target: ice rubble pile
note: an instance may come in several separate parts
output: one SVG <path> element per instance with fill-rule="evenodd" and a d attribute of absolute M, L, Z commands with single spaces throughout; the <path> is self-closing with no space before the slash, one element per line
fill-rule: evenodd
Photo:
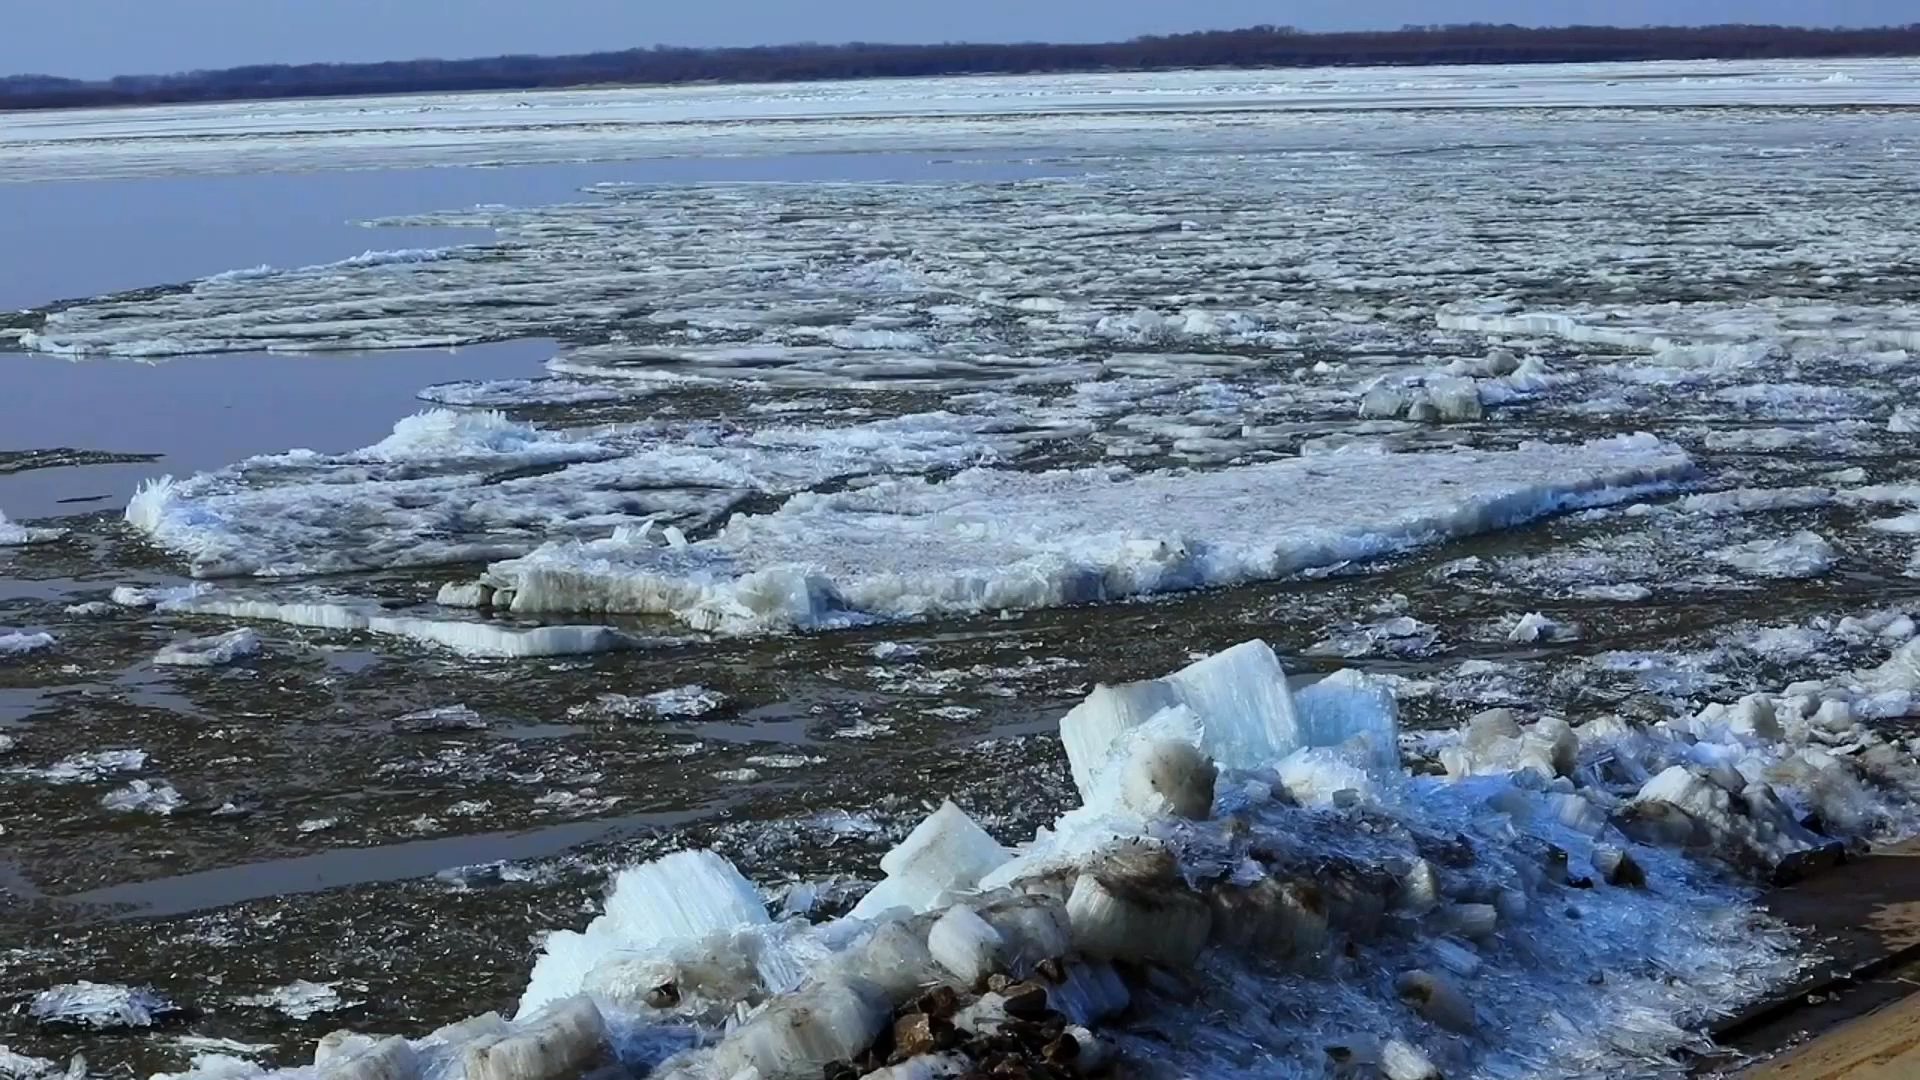
<path fill-rule="evenodd" d="M 571 611 L 669 614 L 698 629 L 748 633 L 961 613 L 1058 606 L 1259 580 L 1512 525 L 1568 508 L 1622 501 L 1688 476 L 1693 466 L 1679 449 L 1644 434 L 1569 445 L 1528 444 L 1513 450 L 1394 455 L 1360 448 L 1212 471 L 1134 473 L 1110 468 L 1030 472 L 975 468 L 938 483 L 916 478 L 886 479 L 837 493 L 797 493 L 773 513 L 734 516 L 716 535 L 696 541 L 645 528 L 623 528 L 606 540 L 559 540 L 488 569 L 480 590 L 443 593 L 443 602 L 483 597 L 492 608 L 526 614 Z"/>
<path fill-rule="evenodd" d="M 771 918 L 757 890 L 718 854 L 686 850 L 620 873 L 603 912 L 582 931 L 550 934 L 513 1021 L 489 1013 L 413 1041 L 336 1033 L 295 1076 L 343 1080 L 558 1080 L 606 1063 L 665 1080 L 903 1080 L 983 1073 L 1045 1077 L 1097 1075 L 1122 1056 L 1144 1076 L 1595 1077 L 1664 1064 L 1703 1019 L 1735 1007 L 1793 972 L 1790 936 L 1755 913 L 1735 866 L 1760 874 L 1804 873 L 1868 837 L 1909 827 L 1917 780 L 1909 748 L 1879 738 L 1861 721 L 1912 712 L 1920 689 L 1920 639 L 1900 646 L 1884 666 L 1831 684 L 1804 684 L 1643 728 L 1606 715 L 1578 725 L 1495 710 L 1441 736 L 1401 739 L 1389 690 L 1360 672 L 1342 672 L 1293 694 L 1271 649 L 1250 641 L 1159 680 L 1099 688 L 1062 720 L 1062 737 L 1084 804 L 1022 846 L 1007 850 L 949 802 L 882 860 L 885 877 L 848 916 L 822 923 Z M 207 1062 L 200 1078 L 250 1076 L 260 1069 Z"/>

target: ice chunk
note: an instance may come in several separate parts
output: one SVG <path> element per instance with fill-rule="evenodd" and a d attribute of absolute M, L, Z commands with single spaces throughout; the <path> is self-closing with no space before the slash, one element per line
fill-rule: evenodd
<path fill-rule="evenodd" d="M 865 1074 L 859 1080 L 948 1080 L 966 1075 L 974 1071 L 969 1060 L 961 1056 L 946 1054 L 919 1055 L 903 1062 Z"/>
<path fill-rule="evenodd" d="M 1888 432 L 1908 434 L 1920 433 L 1920 408 L 1909 406 L 1898 406 L 1894 411 L 1887 424 Z"/>
<path fill-rule="evenodd" d="M 1392 1039 L 1383 1046 L 1381 1054 L 1381 1068 L 1387 1080 L 1441 1080 L 1443 1073 L 1422 1050 L 1402 1040 Z"/>
<path fill-rule="evenodd" d="M 998 931 L 966 905 L 955 905 L 933 923 L 928 936 L 928 948 L 934 960 L 958 977 L 964 985 L 970 986 L 996 970 L 1007 944 Z"/>
<path fill-rule="evenodd" d="M 30 771 L 29 774 L 53 783 L 59 784 L 97 781 L 115 773 L 135 771 L 145 766 L 148 755 L 144 750 L 130 749 L 73 754 L 44 769 Z"/>
<path fill-rule="evenodd" d="M 1783 579 L 1811 578 L 1824 574 L 1832 568 L 1837 557 L 1836 551 L 1826 539 L 1810 531 L 1800 531 L 1786 538 L 1758 540 L 1721 549 L 1713 553 L 1714 558 L 1746 574 L 1757 577 Z"/>
<path fill-rule="evenodd" d="M 1577 636 L 1574 629 L 1534 611 L 1520 617 L 1507 634 L 1507 641 L 1518 644 L 1565 641 Z"/>
<path fill-rule="evenodd" d="M 258 634 L 250 628 L 243 627 L 220 635 L 173 642 L 161 649 L 152 660 L 157 666 L 208 667 L 223 666 L 258 654 L 261 646 Z"/>
<path fill-rule="evenodd" d="M 1099 686 L 1061 720 L 1061 733 L 1073 778 L 1083 797 L 1091 797 L 1101 785 L 1100 777 L 1109 764 L 1111 746 L 1128 730 L 1142 725 L 1166 709 L 1183 708 L 1200 720 L 1201 750 L 1222 768 L 1251 769 L 1270 764 L 1303 743 L 1284 671 L 1266 642 L 1248 641 L 1199 661 L 1168 677 L 1117 686 Z"/>
<path fill-rule="evenodd" d="M 1399 768 L 1397 704 L 1390 683 L 1355 669 L 1344 669 L 1310 684 L 1292 697 L 1300 747 L 1336 747 L 1357 746 L 1363 759 L 1372 766 L 1390 771 Z"/>
<path fill-rule="evenodd" d="M 28 1009 L 28 1015 L 43 1024 L 62 1024 L 98 1030 L 108 1030 L 152 1027 L 157 1019 L 175 1011 L 175 1006 L 150 989 L 83 981 L 44 990 L 34 997 Z"/>
<path fill-rule="evenodd" d="M 1123 1011 L 1131 1004 L 1131 995 L 1124 981 L 1112 965 L 1104 962 L 1074 961 L 1063 966 L 1063 980 L 1047 986 L 1049 1006 L 1076 1024 L 1090 1025 Z"/>
<path fill-rule="evenodd" d="M 557 1080 L 578 1076 L 606 1050 L 607 1032 L 605 1022 L 597 1006 L 587 996 L 576 996 L 554 1003 L 532 1016 L 518 1021 L 511 1033 L 492 1038 L 480 1038 L 464 1047 L 461 1056 L 466 1080 Z"/>
<path fill-rule="evenodd" d="M 33 1080 L 44 1075 L 52 1073 L 57 1067 L 52 1060 L 37 1058 L 11 1051 L 6 1045 L 0 1043 L 0 1080 Z"/>
<path fill-rule="evenodd" d="M 330 1055 L 322 1062 L 316 1059 L 316 1071 L 320 1080 L 414 1080 L 421 1075 L 421 1063 L 413 1046 L 405 1038 L 394 1036 L 376 1041 L 366 1040 L 343 1044 L 338 1053 Z"/>
<path fill-rule="evenodd" d="M 1012 855 L 955 805 L 948 800 L 880 860 L 886 878 L 862 899 L 851 912 L 853 918 L 874 919 L 897 907 L 919 913 L 975 888 L 984 876 L 1008 861 Z"/>
<path fill-rule="evenodd" d="M 52 647 L 57 642 L 53 635 L 43 632 L 9 632 L 0 634 L 0 656 L 9 655 L 23 655 Z"/>
<path fill-rule="evenodd" d="M 321 1014 L 338 1010 L 345 1004 L 337 989 L 338 983 L 317 983 L 304 980 L 298 980 L 261 994 L 236 998 L 237 1004 L 274 1009 L 295 1020 L 306 1020 Z"/>
<path fill-rule="evenodd" d="M 1573 445 L 1419 454 L 1336 453 L 1200 472 L 1134 474 L 1109 468 L 1034 473 L 972 468 L 940 483 L 894 478 L 837 492 L 796 494 L 772 514 L 735 515 L 719 533 L 679 548 L 615 541 L 559 542 L 488 568 L 486 582 L 514 594 L 514 612 L 581 611 L 670 614 L 700 629 L 750 633 L 963 613 L 1059 606 L 1260 580 L 1513 525 L 1572 507 L 1608 504 L 1667 485 L 1692 471 L 1685 455 L 1649 436 Z"/>
<path fill-rule="evenodd" d="M 947 980 L 947 975 L 936 963 L 930 952 L 926 925 L 923 920 L 880 922 L 836 959 L 829 973 L 852 983 L 873 985 L 895 1002 L 908 1000 L 930 986 Z"/>
<path fill-rule="evenodd" d="M 1099 869 L 1078 875 L 1065 906 L 1077 950 L 1093 959 L 1156 963 L 1176 968 L 1190 965 L 1204 946 L 1212 927 L 1213 912 L 1206 901 L 1171 874 L 1172 862 L 1149 853 L 1123 852 L 1103 860 Z"/>
<path fill-rule="evenodd" d="M 829 1063 L 852 1059 L 868 1047 L 884 1028 L 892 1012 L 885 1001 L 870 990 L 837 980 L 824 980 L 774 999 L 766 1008 L 728 1035 L 714 1051 L 713 1062 L 718 1076 L 733 1077 L 751 1067 L 765 1080 L 815 1080 Z"/>
<path fill-rule="evenodd" d="M 1416 969 L 1400 976 L 1396 983 L 1397 992 L 1419 1015 L 1438 1026 L 1456 1032 L 1472 1031 L 1477 1022 L 1473 1008 L 1458 984 L 1444 975 Z"/>
<path fill-rule="evenodd" d="M 698 943 L 711 935 L 768 924 L 770 920 L 759 893 L 726 859 L 708 850 L 693 850 L 674 853 L 617 874 L 603 914 L 591 921 L 583 932 L 557 931 L 549 935 L 518 1007 L 522 1018 L 579 992 L 588 973 L 604 959 L 617 954 L 665 954 L 672 946 Z"/>
<path fill-rule="evenodd" d="M 102 797 L 101 804 L 105 809 L 120 812 L 145 812 L 167 817 L 186 803 L 185 799 L 171 786 L 163 782 L 157 784 L 142 780 L 133 780 L 125 787 L 113 791 Z"/>
<path fill-rule="evenodd" d="M 1473 379 L 1436 374 L 1427 378 L 1423 386 L 1413 397 L 1407 409 L 1407 419 L 1420 422 L 1464 422 L 1482 419 L 1484 410 L 1479 389 Z"/>

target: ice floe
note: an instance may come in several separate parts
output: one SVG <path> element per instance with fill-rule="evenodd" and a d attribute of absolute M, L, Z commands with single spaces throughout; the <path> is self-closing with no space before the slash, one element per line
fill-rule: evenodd
<path fill-rule="evenodd" d="M 44 1025 L 66 1025 L 95 1030 L 140 1029 L 152 1027 L 157 1020 L 177 1010 L 175 1006 L 151 989 L 83 981 L 44 990 L 35 996 L 26 1010 L 28 1016 Z"/>
<path fill-rule="evenodd" d="M 186 800 L 172 786 L 163 782 L 156 783 L 144 780 L 136 780 L 103 796 L 99 803 L 107 810 L 119 812 L 142 812 L 166 817 L 186 804 Z"/>
<path fill-rule="evenodd" d="M 173 642 L 162 648 L 152 660 L 156 665 L 182 667 L 215 667 L 227 665 L 258 655 L 262 649 L 258 634 L 250 628 L 243 627 L 222 634 Z"/>
<path fill-rule="evenodd" d="M 1533 445 L 1510 451 L 1400 455 L 1353 451 L 1205 472 L 1136 474 L 1107 468 L 1033 473 L 975 468 L 936 484 L 916 479 L 879 481 L 844 493 L 797 495 L 772 514 L 736 516 L 714 536 L 680 547 L 629 531 L 598 541 L 557 543 L 489 568 L 484 582 L 520 613 L 579 611 L 671 614 L 700 629 L 748 632 L 1117 600 L 1126 597 L 1267 579 L 1515 524 L 1568 508 L 1613 503 L 1671 484 L 1691 474 L 1686 455 L 1650 437 L 1623 437 L 1578 445 Z"/>
<path fill-rule="evenodd" d="M 1832 544 L 1819 534 L 1804 530 L 1785 537 L 1758 540 L 1715 551 L 1714 558 L 1745 574 L 1760 578 L 1791 579 L 1816 577 L 1829 572 L 1838 556 Z"/>
<path fill-rule="evenodd" d="M 260 457 L 184 480 L 166 478 L 143 486 L 127 506 L 126 519 L 160 546 L 187 557 L 195 577 L 280 576 L 477 561 L 520 554 L 551 538 L 652 521 L 690 527 L 708 522 L 753 494 L 785 494 L 856 474 L 962 466 L 1018 453 L 1025 441 L 1049 433 L 983 417 L 924 413 L 842 428 L 776 428 L 742 431 L 719 424 L 609 428 L 576 438 L 507 421 L 496 414 L 468 414 L 439 410 L 403 419 L 387 440 L 342 456 L 298 452 Z"/>
<path fill-rule="evenodd" d="M 67 535 L 67 530 L 55 528 L 35 528 L 23 526 L 10 521 L 3 512 L 0 512 L 0 547 L 10 547 L 49 543 L 60 539 Z"/>
<path fill-rule="evenodd" d="M 318 1015 L 339 1010 L 349 1005 L 338 990 L 338 983 L 317 983 L 305 980 L 297 980 L 263 993 L 235 998 L 237 1004 L 274 1009 L 295 1020 L 306 1020 Z"/>
<path fill-rule="evenodd" d="M 56 645 L 56 639 L 52 634 L 44 632 L 9 631 L 0 634 L 0 656 L 19 656 L 44 650 Z"/>
<path fill-rule="evenodd" d="M 633 648 L 643 640 L 605 625 L 556 625 L 525 627 L 486 621 L 436 618 L 395 613 L 368 601 L 316 599 L 258 599 L 201 587 L 187 587 L 144 598 L 163 612 L 204 615 L 272 622 L 339 632 L 360 632 L 393 636 L 477 658 L 504 659 L 591 654 Z"/>

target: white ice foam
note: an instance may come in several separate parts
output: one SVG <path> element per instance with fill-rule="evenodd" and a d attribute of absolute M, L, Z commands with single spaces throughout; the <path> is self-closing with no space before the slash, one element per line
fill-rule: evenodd
<path fill-rule="evenodd" d="M 943 482 L 884 480 L 846 493 L 797 495 L 771 515 L 736 516 L 719 534 L 678 549 L 634 537 L 553 545 L 489 569 L 487 583 L 513 593 L 513 610 L 524 612 L 577 610 L 673 614 L 697 628 L 740 633 L 947 614 L 1054 606 L 1266 579 L 1515 524 L 1566 508 L 1614 502 L 1685 477 L 1692 467 L 1678 449 L 1638 435 L 1571 446 L 1530 445 L 1513 451 L 1418 454 L 1340 453 L 1207 472 L 1130 474 L 1101 469 L 1035 473 L 974 469 Z"/>

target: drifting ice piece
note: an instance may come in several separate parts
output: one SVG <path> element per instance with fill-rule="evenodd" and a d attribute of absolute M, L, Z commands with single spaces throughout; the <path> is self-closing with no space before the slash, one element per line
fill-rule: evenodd
<path fill-rule="evenodd" d="M 50 988 L 36 995 L 28 1009 L 28 1016 L 43 1024 L 62 1024 L 99 1030 L 109 1030 L 151 1027 L 158 1018 L 174 1010 L 174 1006 L 150 989 L 83 981 Z"/>
<path fill-rule="evenodd" d="M 256 654 L 261 650 L 258 634 L 250 628 L 241 628 L 223 634 L 172 643 L 162 648 L 152 661 L 158 666 L 208 667 L 222 666 Z"/>
<path fill-rule="evenodd" d="M 1075 783 L 1084 799 L 1096 792 L 1098 776 L 1109 762 L 1110 749 L 1120 736 L 1168 709 L 1185 706 L 1203 724 L 1201 749 L 1222 768 L 1251 770 L 1274 762 L 1304 744 L 1282 667 L 1269 645 L 1256 639 L 1230 648 L 1163 678 L 1116 686 L 1100 686 L 1061 720 L 1061 734 Z"/>
<path fill-rule="evenodd" d="M 497 1038 L 477 1040 L 466 1047 L 462 1055 L 466 1080 L 551 1080 L 577 1074 L 601 1054 L 606 1044 L 606 1025 L 598 1008 L 586 996 L 576 996 L 555 1004 L 519 1024 L 513 1033 Z"/>
<path fill-rule="evenodd" d="M 881 868 L 887 877 L 864 897 L 851 913 L 852 917 L 871 920 L 897 907 L 918 913 L 932 909 L 947 895 L 974 889 L 985 875 L 1011 859 L 1012 855 L 955 805 L 948 800 L 881 860 Z"/>
<path fill-rule="evenodd" d="M 852 1059 L 868 1047 L 884 1028 L 892 1013 L 886 1002 L 868 989 L 829 979 L 774 999 L 766 1008 L 727 1037 L 713 1052 L 714 1073 L 731 1078 L 747 1068 L 756 1069 L 763 1080 L 814 1080 L 830 1062 Z"/>
<path fill-rule="evenodd" d="M 699 942 L 715 934 L 768 924 L 770 920 L 758 892 L 726 859 L 708 850 L 680 851 L 618 874 L 604 914 L 593 920 L 584 932 L 558 931 L 548 936 L 544 951 L 537 960 L 518 1011 L 520 1018 L 579 992 L 588 973 L 601 961 L 622 953 L 666 953 L 674 947 Z"/>

